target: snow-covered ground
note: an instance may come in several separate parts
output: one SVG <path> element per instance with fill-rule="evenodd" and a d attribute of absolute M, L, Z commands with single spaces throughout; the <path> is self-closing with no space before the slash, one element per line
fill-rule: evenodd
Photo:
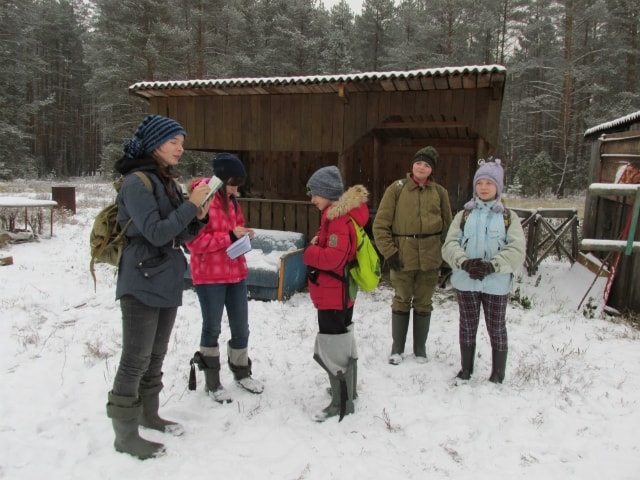
<path fill-rule="evenodd" d="M 235 397 L 233 404 L 219 405 L 205 396 L 201 372 L 196 392 L 187 390 L 189 359 L 197 348 L 200 332 L 200 311 L 195 293 L 186 290 L 165 364 L 161 413 L 184 424 L 187 433 L 181 438 L 143 430 L 145 437 L 167 444 L 167 456 L 142 462 L 114 451 L 111 424 L 105 413 L 106 398 L 118 363 L 121 337 L 119 306 L 114 300 L 114 270 L 100 264 L 96 292 L 88 268 L 88 236 L 93 216 L 112 197 L 109 185 L 78 186 L 78 214 L 55 224 L 52 239 L 46 230 L 39 242 L 12 244 L 0 250 L 0 257 L 13 256 L 13 265 L 0 267 L 0 386 L 0 479 L 180 479 L 184 478 L 263 479 L 477 479 L 638 479 L 640 470 L 640 334 L 633 328 L 602 315 L 600 301 L 603 284 L 598 280 L 587 302 L 596 318 L 587 318 L 577 306 L 594 277 L 582 266 L 551 259 L 544 261 L 536 277 L 517 276 L 518 300 L 508 310 L 510 351 L 504 385 L 488 383 L 491 353 L 484 324 L 479 331 L 475 376 L 467 384 L 456 386 L 453 379 L 459 367 L 457 308 L 452 290 L 438 290 L 427 347 L 429 363 L 419 365 L 410 353 L 400 366 L 389 366 L 391 289 L 386 283 L 370 294 L 359 294 L 354 316 L 359 350 L 359 394 L 354 415 L 317 424 L 310 415 L 328 403 L 326 373 L 311 359 L 317 317 L 307 293 L 300 292 L 284 303 L 250 301 L 251 348 L 254 376 L 266 384 L 263 395 L 248 394 L 233 384 L 230 371 L 222 370 L 222 381 Z M 221 342 L 230 336 L 225 326 Z M 522 308 L 530 300 L 532 309 Z"/>

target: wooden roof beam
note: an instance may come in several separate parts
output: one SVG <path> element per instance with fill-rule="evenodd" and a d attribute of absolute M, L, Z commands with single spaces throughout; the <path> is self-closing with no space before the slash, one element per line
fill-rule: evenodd
<path fill-rule="evenodd" d="M 344 104 L 348 104 L 349 100 L 346 89 L 344 84 L 339 84 L 337 87 L 337 92 L 338 96 Z"/>
<path fill-rule="evenodd" d="M 393 129 L 402 129 L 425 128 L 465 128 L 469 126 L 466 123 L 457 121 L 412 121 L 410 122 L 383 122 L 380 126 L 380 128 Z"/>

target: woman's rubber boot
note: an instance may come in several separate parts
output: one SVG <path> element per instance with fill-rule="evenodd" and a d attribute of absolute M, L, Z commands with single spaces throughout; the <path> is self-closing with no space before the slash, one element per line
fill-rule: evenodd
<path fill-rule="evenodd" d="M 470 347 L 460 346 L 461 358 L 461 369 L 456 376 L 458 379 L 465 380 L 469 380 L 473 373 L 476 347 L 474 346 Z"/>
<path fill-rule="evenodd" d="M 165 448 L 163 444 L 149 441 L 140 437 L 138 431 L 139 419 L 142 408 L 142 404 L 139 398 L 135 397 L 116 396 L 111 391 L 108 395 L 108 402 L 106 407 L 108 417 L 112 419 L 113 428 L 115 433 L 114 447 L 116 451 L 129 454 L 140 459 L 147 459 L 160 456 L 165 454 Z"/>
<path fill-rule="evenodd" d="M 158 413 L 159 407 L 159 395 L 163 387 L 162 374 L 156 377 L 143 377 L 139 386 L 139 393 L 142 407 L 138 425 L 148 428 L 171 434 L 177 436 L 184 434 L 184 427 L 178 423 L 161 418 Z"/>
<path fill-rule="evenodd" d="M 264 385 L 259 381 L 251 377 L 251 367 L 252 363 L 250 358 L 248 356 L 248 351 L 246 348 L 242 349 L 233 349 L 228 342 L 228 363 L 231 370 L 232 371 L 237 384 L 246 390 L 255 394 L 261 394 L 264 389 Z"/>
<path fill-rule="evenodd" d="M 332 417 L 338 416 L 341 422 L 345 415 L 354 413 L 355 409 L 354 403 L 353 376 L 352 365 L 344 373 L 339 376 L 329 375 L 332 396 L 331 401 L 328 406 L 313 415 L 312 419 L 317 422 L 323 422 Z"/>
<path fill-rule="evenodd" d="M 492 372 L 490 376 L 489 381 L 495 383 L 502 383 L 505 377 L 506 364 L 507 356 L 507 351 L 498 351 L 492 350 Z"/>
<path fill-rule="evenodd" d="M 347 328 L 348 332 L 350 332 L 352 337 L 352 348 L 351 352 L 352 356 L 352 360 L 353 370 L 352 368 L 353 376 L 353 398 L 354 400 L 358 398 L 357 388 L 358 372 L 358 358 L 356 341 L 355 336 L 354 325 L 352 322 Z"/>
<path fill-rule="evenodd" d="M 339 416 L 339 422 L 347 415 L 355 412 L 354 401 L 355 381 L 354 364 L 355 346 L 353 330 L 349 330 L 347 333 L 334 335 L 317 333 L 314 349 L 314 360 L 328 373 L 331 389 L 332 398 L 330 404 L 312 417 L 314 421 L 322 422 L 334 416 Z"/>
<path fill-rule="evenodd" d="M 195 353 L 191 363 L 198 366 L 199 370 L 204 371 L 205 381 L 205 390 L 212 399 L 218 403 L 223 404 L 232 402 L 233 399 L 229 392 L 222 386 L 220 379 L 220 368 L 219 347 L 205 347 L 201 346 L 199 351 Z"/>
<path fill-rule="evenodd" d="M 389 364 L 397 365 L 402 362 L 402 355 L 404 352 L 410 317 L 410 313 L 406 312 L 392 311 L 392 348 L 389 360 Z"/>
<path fill-rule="evenodd" d="M 414 354 L 418 363 L 427 363 L 426 347 L 426 343 L 430 327 L 431 313 L 419 313 L 414 310 L 413 315 L 413 348 Z"/>

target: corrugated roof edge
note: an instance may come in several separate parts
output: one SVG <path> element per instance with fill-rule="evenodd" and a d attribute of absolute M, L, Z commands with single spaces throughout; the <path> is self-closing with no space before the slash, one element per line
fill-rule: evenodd
<path fill-rule="evenodd" d="M 625 125 L 633 122 L 640 119 L 640 111 L 635 112 L 611 121 L 603 123 L 594 127 L 590 128 L 586 130 L 583 136 L 585 138 L 612 128 Z"/>
<path fill-rule="evenodd" d="M 272 77 L 213 79 L 203 79 L 172 81 L 138 82 L 129 86 L 129 91 L 137 91 L 151 89 L 195 88 L 272 85 L 284 85 L 341 82 L 345 83 L 357 81 L 370 80 L 400 79 L 427 76 L 446 76 L 454 74 L 479 73 L 506 73 L 506 67 L 499 65 L 475 65 L 477 66 L 445 67 L 405 71 L 369 72 L 346 74 L 310 76 Z"/>

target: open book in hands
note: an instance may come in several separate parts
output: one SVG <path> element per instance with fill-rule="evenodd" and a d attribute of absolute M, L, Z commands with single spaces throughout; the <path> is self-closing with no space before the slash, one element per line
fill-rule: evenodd
<path fill-rule="evenodd" d="M 209 179 L 208 185 L 211 189 L 203 201 L 202 200 L 201 206 L 204 206 L 211 198 L 223 185 L 223 181 L 219 178 L 214 175 Z"/>
<path fill-rule="evenodd" d="M 226 252 L 230 259 L 234 259 L 252 250 L 249 235 L 248 233 L 239 238 L 227 248 Z"/>

